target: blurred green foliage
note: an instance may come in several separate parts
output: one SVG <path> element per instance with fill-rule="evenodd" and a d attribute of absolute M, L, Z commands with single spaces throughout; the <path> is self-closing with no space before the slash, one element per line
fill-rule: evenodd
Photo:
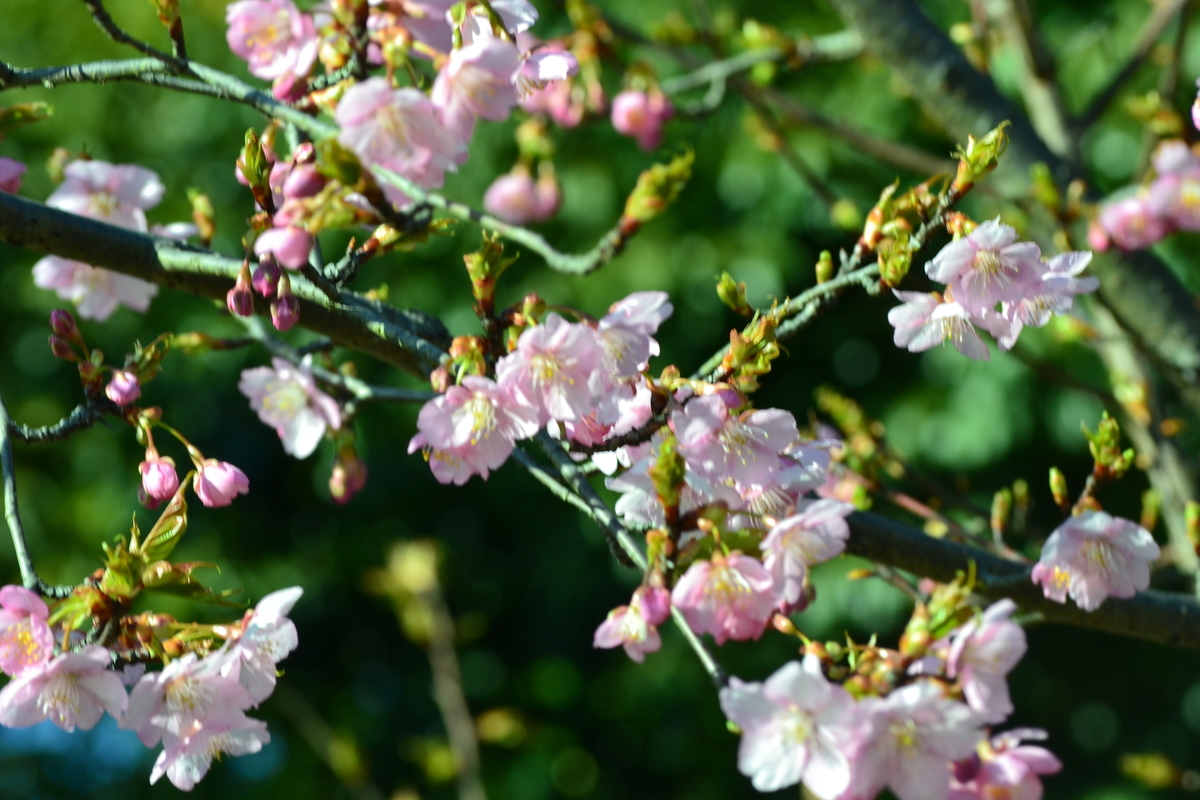
<path fill-rule="evenodd" d="M 293 583 L 307 591 L 294 613 L 303 644 L 287 661 L 282 692 L 262 707 L 274 740 L 262 754 L 220 763 L 194 793 L 198 797 L 314 798 L 391 796 L 449 798 L 444 740 L 423 652 L 403 638 L 388 604 L 364 591 L 362 580 L 397 539 L 434 537 L 445 550 L 447 603 L 458 620 L 464 685 L 472 710 L 498 725 L 497 743 L 483 745 L 484 778 L 495 800 L 754 797 L 735 767 L 736 738 L 728 733 L 708 680 L 674 630 L 642 667 L 591 646 L 592 632 L 610 608 L 624 602 L 637 577 L 615 564 L 594 524 L 561 505 L 513 465 L 461 489 L 437 485 L 421 458 L 404 454 L 417 410 L 383 406 L 366 409 L 357 421 L 369 485 L 347 508 L 328 500 L 329 448 L 303 464 L 288 458 L 235 389 L 238 370 L 267 362 L 262 350 L 247 349 L 189 358 L 174 353 L 144 395 L 206 452 L 244 468 L 253 491 L 226 510 L 195 509 L 179 557 L 220 563 L 216 587 L 242 589 L 248 602 Z M 755 402 L 809 415 L 814 388 L 828 383 L 853 396 L 888 427 L 891 445 L 912 462 L 987 508 L 992 492 L 1023 476 L 1033 488 L 1032 526 L 1048 531 L 1057 521 L 1044 476 L 1057 463 L 1078 491 L 1090 466 L 1080 424 L 1096 425 L 1101 408 L 1092 395 L 1047 381 L 1013 354 L 975 365 L 944 349 L 915 356 L 892 346 L 886 299 L 853 294 L 789 345 Z M 598 313 L 633 289 L 667 289 L 677 309 L 661 333 L 662 359 L 688 372 L 722 344 L 737 321 L 714 291 L 722 270 L 747 285 L 750 302 L 761 304 L 811 285 L 818 253 L 852 245 L 817 195 L 751 132 L 743 105 L 733 96 L 707 118 L 671 122 L 663 153 L 695 148 L 695 177 L 677 204 L 642 231 L 618 260 L 586 279 L 556 275 L 527 254 L 499 283 L 500 304 L 535 290 L 549 301 Z M 1153 796 L 1120 776 L 1119 755 L 1158 751 L 1188 769 L 1200 758 L 1200 680 L 1195 655 L 1073 630 L 1032 628 L 1030 653 L 1012 676 L 1016 725 L 1044 726 L 1067 769 L 1047 782 L 1047 797 L 1123 800 Z M 187 218 L 189 186 L 210 194 L 218 213 L 217 250 L 234 254 L 252 201 L 232 174 L 243 131 L 263 121 L 245 108 L 131 83 L 4 93 L 3 102 L 47 100 L 56 114 L 0 143 L 0 153 L 30 163 L 23 194 L 43 199 L 53 188 L 42 165 L 57 146 L 155 169 L 168 187 L 167 199 L 149 215 L 161 223 Z M 99 565 L 100 543 L 127 531 L 131 512 L 147 528 L 153 517 L 136 504 L 138 448 L 129 429 L 99 426 L 62 444 L 16 450 L 24 518 L 41 573 L 53 582 L 75 581 Z M 131 798 L 173 796 L 173 787 L 146 785 L 153 753 L 108 723 L 90 734 L 66 737 L 47 724 L 28 731 L 0 730 L 0 798 Z M 56 298 L 32 286 L 30 253 L 0 245 L 0 389 L 17 420 L 42 425 L 68 412 L 80 395 L 72 369 L 48 354 L 46 318 Z M 655 160 L 601 121 L 557 137 L 565 207 L 544 233 L 563 249 L 587 249 L 613 222 L 638 174 Z M 944 157 L 954 149 L 892 79 L 887 65 L 865 57 L 852 65 L 819 65 L 778 78 L 778 87 L 831 117 Z M 1144 0 L 1047 0 L 1036 4 L 1037 24 L 1057 57 L 1061 86 L 1071 109 L 1082 108 L 1116 70 L 1150 8 Z M 461 255 L 478 247 L 479 232 L 461 225 L 454 236 L 367 265 L 357 286 L 388 285 L 393 302 L 439 314 L 456 334 L 477 332 Z M 30 67 L 131 55 L 103 37 L 76 0 L 2 0 L 0 59 Z M 882 582 L 841 579 L 856 563 L 844 558 L 819 569 L 817 603 L 797 620 L 810 635 L 896 638 L 907 615 L 906 600 Z M 145 317 L 123 310 L 103 325 L 83 323 L 85 335 L 114 357 L 166 330 L 237 333 L 218 305 L 164 292 Z M 789 141 L 836 193 L 865 210 L 898 172 L 816 129 L 801 129 Z M 1132 179 L 1141 159 L 1141 128 L 1118 103 L 1082 141 L 1084 156 L 1107 191 Z M 749 17 L 812 36 L 841 26 L 824 3 L 712 0 L 717 23 L 736 26 Z M 511 123 L 480 125 L 468 164 L 446 186 L 447 195 L 478 205 L 485 188 L 515 157 Z M 1019 354 L 1050 361 L 1077 380 L 1104 385 L 1100 361 L 1068 328 L 1026 332 Z M 189 50 L 200 61 L 245 76 L 223 40 L 224 0 L 182 0 Z M 739 677 L 759 680 L 795 653 L 788 641 L 770 632 L 760 643 L 727 645 L 719 657 Z M 676 0 L 609 0 L 601 4 L 613 17 L 648 30 L 671 14 L 691 16 L 696 5 Z M 112 15 L 137 37 L 166 41 L 151 7 L 141 0 L 112 0 Z M 1113 513 L 1136 518 L 1144 479 L 1137 473 L 1105 495 Z M 1190 285 L 1198 286 L 1194 237 L 1162 248 Z M 1190 78 L 1200 72 L 1200 39 L 1192 28 L 1183 50 L 1181 110 L 1190 102 Z M 999 213 L 1019 224 L 1020 212 L 980 192 L 963 206 L 980 220 Z M 925 5 L 944 27 L 969 19 L 967 3 L 930 0 Z M 622 59 L 643 59 L 668 74 L 679 69 L 653 48 L 621 46 Z M 568 28 L 560 8 L 547 0 L 537 32 L 547 38 Z M 362 376 L 381 384 L 405 381 L 351 352 Z M 1011 61 L 1000 51 L 991 67 L 1002 89 L 1015 90 Z M 161 610 L 215 621 L 219 612 L 163 601 Z M 1131 87 L 1145 92 L 1158 82 L 1154 57 Z M 0 572 L 11 581 L 18 575 L 7 546 L 0 545 Z M 615 94 L 622 76 L 611 66 L 604 79 Z"/>

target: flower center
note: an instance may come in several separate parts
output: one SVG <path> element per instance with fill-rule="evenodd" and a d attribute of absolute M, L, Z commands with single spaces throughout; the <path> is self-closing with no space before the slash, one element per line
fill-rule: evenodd
<path fill-rule="evenodd" d="M 102 217 L 110 217 L 117 208 L 117 201 L 114 195 L 108 192 L 99 191 L 92 194 L 89 202 L 89 206 L 93 212 Z"/>
<path fill-rule="evenodd" d="M 20 621 L 5 628 L 0 636 L 0 661 L 17 664 L 22 668 L 39 663 L 44 660 L 46 655 L 40 642 L 34 636 L 28 616 Z"/>
<path fill-rule="evenodd" d="M 900 723 L 894 723 L 890 728 L 890 732 L 897 745 L 903 752 L 908 753 L 915 749 L 919 746 L 920 740 L 915 722 L 911 719 L 907 719 Z"/>
<path fill-rule="evenodd" d="M 473 447 L 482 439 L 487 439 L 497 426 L 495 407 L 487 397 L 477 394 L 463 404 L 455 416 L 468 415 L 471 420 L 471 434 L 470 443 Z"/>
<path fill-rule="evenodd" d="M 789 709 L 789 715 L 783 723 L 783 732 L 785 740 L 794 745 L 803 745 L 812 734 L 814 725 L 812 716 L 807 712 L 794 706 Z"/>
<path fill-rule="evenodd" d="M 211 706 L 214 696 L 214 692 L 210 686 L 190 675 L 186 675 L 172 680 L 167 684 L 165 692 L 165 700 L 168 711 L 173 715 L 177 715 L 196 711 Z"/>
<path fill-rule="evenodd" d="M 39 700 L 42 709 L 48 718 L 62 725 L 68 725 L 81 713 L 80 696 L 78 684 L 78 676 L 73 673 L 61 673 L 51 678 L 46 685 Z"/>
<path fill-rule="evenodd" d="M 1109 542 L 1101 540 L 1094 540 L 1087 543 L 1084 547 L 1084 553 L 1088 561 L 1098 568 L 1106 572 L 1112 571 L 1116 560 L 1116 555 Z"/>
<path fill-rule="evenodd" d="M 553 354 L 539 354 L 532 357 L 530 364 L 530 369 L 535 387 L 539 387 L 558 380 L 558 373 L 562 370 L 564 365 Z M 567 382 L 574 385 L 574 380 L 569 378 Z"/>

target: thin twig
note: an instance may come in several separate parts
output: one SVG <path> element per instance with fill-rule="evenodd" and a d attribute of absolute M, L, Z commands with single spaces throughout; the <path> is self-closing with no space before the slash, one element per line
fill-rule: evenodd
<path fill-rule="evenodd" d="M 114 42 L 130 46 L 145 54 L 175 67 L 178 72 L 185 69 L 183 61 L 140 40 L 130 35 L 118 26 L 108 13 L 103 4 L 102 0 L 82 0 L 90 12 L 95 22 Z"/>

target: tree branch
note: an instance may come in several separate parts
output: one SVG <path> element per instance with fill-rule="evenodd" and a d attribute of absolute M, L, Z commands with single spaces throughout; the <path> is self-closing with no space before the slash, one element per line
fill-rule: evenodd
<path fill-rule="evenodd" d="M 102 397 L 97 400 L 90 400 L 77 406 L 68 416 L 56 423 L 47 426 L 32 428 L 10 420 L 9 425 L 9 434 L 16 440 L 30 444 L 39 444 L 67 438 L 77 431 L 89 428 L 107 414 L 119 414 L 119 408 L 106 398 Z"/>

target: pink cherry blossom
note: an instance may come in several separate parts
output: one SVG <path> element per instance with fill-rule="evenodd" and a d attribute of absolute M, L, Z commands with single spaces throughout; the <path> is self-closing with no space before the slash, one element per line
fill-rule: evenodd
<path fill-rule="evenodd" d="M 537 184 L 526 170 L 515 170 L 497 178 L 487 190 L 484 196 L 484 208 L 491 214 L 509 223 L 523 225 L 545 219 L 539 212 L 545 209 L 539 203 Z"/>
<path fill-rule="evenodd" d="M 1016 603 L 1006 598 L 993 604 L 979 618 L 971 620 L 953 633 L 947 664 L 947 677 L 958 679 L 962 686 L 967 705 L 989 723 L 1000 723 L 1012 713 L 1013 708 L 1008 689 L 1006 677 L 1025 653 L 1027 646 L 1024 630 L 1009 618 L 1016 609 Z"/>
<path fill-rule="evenodd" d="M 431 93 L 431 100 L 438 110 L 443 125 L 465 142 L 471 138 L 477 117 L 495 121 L 505 120 L 517 103 L 517 94 L 514 80 L 521 65 L 520 54 L 511 42 L 501 39 L 480 37 L 463 47 L 453 51 L 435 81 Z"/>
<path fill-rule="evenodd" d="M 67 732 L 92 729 L 106 711 L 117 718 L 125 712 L 128 697 L 119 675 L 108 668 L 112 662 L 112 654 L 103 647 L 89 645 L 77 652 L 65 653 L 25 669 L 8 683 L 0 693 L 0 724 L 9 727 L 27 727 L 48 719 Z"/>
<path fill-rule="evenodd" d="M 437 450 L 450 451 L 465 462 L 471 471 L 486 478 L 491 470 L 498 468 L 510 455 L 516 441 L 535 435 L 540 427 L 537 408 L 488 378 L 467 376 L 460 385 L 450 387 L 446 393 L 426 403 L 420 411 L 418 419 L 418 434 L 427 445 Z"/>
<path fill-rule="evenodd" d="M 212 459 L 207 459 L 197 465 L 197 471 L 194 478 L 193 487 L 202 504 L 208 507 L 221 507 L 230 505 L 237 494 L 248 494 L 249 484 L 247 476 L 238 468 L 229 463 Z"/>
<path fill-rule="evenodd" d="M 145 312 L 158 290 L 157 286 L 143 280 L 56 256 L 45 256 L 33 266 L 34 284 L 40 288 L 54 290 L 59 298 L 73 302 L 80 317 L 104 322 L 118 307 L 124 306 L 139 312 Z"/>
<path fill-rule="evenodd" d="M 213 715 L 219 717 L 249 708 L 252 702 L 249 692 L 238 682 L 237 677 L 222 674 L 223 659 L 214 654 L 202 659 L 192 652 L 170 662 L 160 672 L 148 672 L 140 678 L 130 693 L 127 711 L 120 724 L 122 728 L 135 731 L 142 743 L 151 748 L 165 737 L 180 736 Z"/>
<path fill-rule="evenodd" d="M 1084 251 L 1058 254 L 1045 262 L 1040 281 L 1027 287 L 1025 295 L 1017 300 L 1003 303 L 1001 314 L 1009 323 L 1009 330 L 997 335 L 997 341 L 1003 349 L 1011 349 L 1024 326 L 1040 327 L 1046 324 L 1054 313 L 1065 313 L 1071 310 L 1075 295 L 1091 293 L 1099 288 L 1099 280 L 1094 277 L 1077 277 L 1091 261 L 1092 253 Z"/>
<path fill-rule="evenodd" d="M 851 774 L 845 751 L 859 729 L 854 699 L 838 685 L 829 683 L 823 674 L 819 660 L 811 656 L 802 663 L 793 661 L 780 668 L 763 683 L 745 683 L 734 677 L 720 692 L 721 707 L 728 719 L 743 730 L 738 759 L 739 771 L 751 778 L 754 788 L 762 792 L 776 791 L 802 782 L 811 794 L 823 800 L 832 800 L 848 788 Z"/>
<path fill-rule="evenodd" d="M 611 306 L 609 311 L 598 323 L 597 332 L 605 353 L 605 362 L 613 379 L 632 377 L 648 367 L 649 358 L 659 354 L 659 346 L 653 335 L 661 324 L 674 312 L 667 293 L 659 291 L 634 292 Z"/>
<path fill-rule="evenodd" d="M 1092 611 L 1099 607 L 1107 597 L 1128 598 L 1149 587 L 1150 563 L 1160 555 L 1160 550 L 1149 532 L 1134 522 L 1099 511 L 1086 511 L 1061 523 L 1043 546 L 1041 556 L 1032 573 L 1034 583 L 1042 585 L 1045 596 L 1063 604 L 1068 594 L 1081 609 Z"/>
<path fill-rule="evenodd" d="M 986 316 L 972 315 L 959 303 L 944 299 L 935 293 L 931 294 L 893 290 L 896 297 L 904 304 L 893 308 L 888 312 L 888 321 L 896 328 L 893 343 L 912 352 L 922 352 L 949 340 L 959 352 L 974 360 L 990 360 L 990 352 L 975 329 L 975 324 L 985 324 L 996 336 L 1004 336 L 1009 332 L 1010 324 L 993 312 L 987 312 Z"/>
<path fill-rule="evenodd" d="M 573 421 L 585 416 L 602 388 L 602 376 L 599 370 L 603 357 L 603 351 L 594 331 L 586 325 L 567 322 L 558 315 L 550 312 L 541 324 L 527 329 L 519 337 L 516 349 L 498 361 L 496 371 L 498 383 L 521 401 L 539 408 L 539 423 L 552 419 Z"/>
<path fill-rule="evenodd" d="M 672 590 L 672 604 L 681 610 L 690 626 L 696 631 L 713 635 L 720 646 L 726 639 L 743 640 L 758 640 L 774 611 L 771 576 L 758 560 L 734 551 L 727 557 L 717 553 L 710 561 L 700 560 L 693 563 Z"/>
<path fill-rule="evenodd" d="M 492 0 L 490 5 L 497 13 L 506 30 L 511 34 L 519 34 L 525 32 L 537 22 L 539 15 L 535 7 L 527 0 Z M 461 28 L 464 45 L 469 45 L 478 39 L 489 39 L 495 36 L 491 21 L 484 8 L 480 6 L 472 6 Z M 447 19 L 451 15 L 447 11 Z"/>
<path fill-rule="evenodd" d="M 629 658 L 638 663 L 643 662 L 647 653 L 655 652 L 661 648 L 661 639 L 656 627 L 646 619 L 647 613 L 643 606 L 643 599 L 641 593 L 635 593 L 629 605 L 623 605 L 611 611 L 606 619 L 597 629 L 594 636 L 594 647 L 607 649 L 623 646 Z"/>
<path fill-rule="evenodd" d="M 0 192 L 17 193 L 20 188 L 22 177 L 27 170 L 26 164 L 7 157 L 0 157 Z"/>
<path fill-rule="evenodd" d="M 949 763 L 970 757 L 983 737 L 983 720 L 965 704 L 946 698 L 938 683 L 926 679 L 897 689 L 883 698 L 868 698 L 858 702 L 869 731 L 857 746 L 852 759 L 853 779 L 850 797 L 872 797 L 886 786 L 901 800 L 944 800 L 948 795 L 951 775 Z"/>
<path fill-rule="evenodd" d="M 144 211 L 158 205 L 165 192 L 165 188 L 155 172 L 137 165 L 118 165 L 96 160 L 75 160 L 64 167 L 64 181 L 46 200 L 47 205 L 122 227 L 144 232 L 148 229 Z"/>
<path fill-rule="evenodd" d="M 581 123 L 586 109 L 584 87 L 568 80 L 551 82 L 544 88 L 535 90 L 521 99 L 521 107 L 528 112 L 546 114 L 558 125 L 565 128 L 573 128 Z"/>
<path fill-rule="evenodd" d="M 444 181 L 444 172 L 456 170 L 455 159 L 465 151 L 465 143 L 442 126 L 434 106 L 422 92 L 410 87 L 393 90 L 385 77 L 374 77 L 353 86 L 346 91 L 336 110 L 336 120 L 342 129 L 338 140 L 356 154 L 365 166 L 387 168 L 426 188 L 439 188 Z M 381 178 L 381 187 L 391 202 L 403 205 L 411 201 L 402 191 Z"/>
<path fill-rule="evenodd" d="M 255 707 L 271 695 L 275 688 L 277 676 L 276 665 L 298 646 L 298 635 L 295 625 L 287 616 L 304 592 L 300 587 L 290 587 L 264 596 L 243 622 L 241 635 L 223 647 L 222 673 L 237 679 L 246 689 Z"/>
<path fill-rule="evenodd" d="M 1017 729 L 993 737 L 989 742 L 980 745 L 978 756 L 974 757 L 972 766 L 967 775 L 956 775 L 951 784 L 950 800 L 994 800 L 1001 797 L 1010 800 L 1042 800 L 1043 789 L 1039 776 L 1057 773 L 1063 765 L 1051 752 L 1040 746 L 1022 744 L 1022 740 L 1043 740 L 1047 738 L 1045 731 L 1038 729 Z"/>
<path fill-rule="evenodd" d="M 479 474 L 486 479 L 487 474 L 477 472 L 458 448 L 441 449 L 433 448 L 428 442 L 424 434 L 418 432 L 409 442 L 408 453 L 424 451 L 435 479 L 444 484 L 464 485 L 473 474 Z"/>
<path fill-rule="evenodd" d="M 660 93 L 647 94 L 647 92 L 628 90 L 619 94 L 613 99 L 612 110 L 612 124 L 619 133 L 635 138 L 641 148 L 646 151 L 654 150 L 662 141 L 664 124 L 673 114 L 673 108 L 669 100 Z"/>
<path fill-rule="evenodd" d="M 521 58 L 521 66 L 515 78 L 518 97 L 523 101 L 553 83 L 567 81 L 578 73 L 579 65 L 575 56 L 560 43 L 539 44 L 527 45 L 519 39 L 519 43 L 524 49 Z"/>
<path fill-rule="evenodd" d="M 792 413 L 779 409 L 753 410 L 737 415 L 731 413 L 724 400 L 716 394 L 692 399 L 686 406 L 672 414 L 671 425 L 677 435 L 680 447 L 689 467 L 715 482 L 721 482 L 731 479 L 741 484 L 762 484 L 786 466 L 779 455 L 800 437 Z"/>
<path fill-rule="evenodd" d="M 765 567 L 771 575 L 778 601 L 786 606 L 798 603 L 803 594 L 803 586 L 809 567 L 827 561 L 844 551 L 849 535 L 849 529 L 845 519 L 854 509 L 853 505 L 830 499 L 822 499 L 805 504 L 797 514 L 778 521 L 769 531 L 761 544 Z"/>
<path fill-rule="evenodd" d="M 190 792 L 207 773 L 214 758 L 224 755 L 237 756 L 259 752 L 270 740 L 265 722 L 247 717 L 241 710 L 210 714 L 202 723 L 197 721 L 177 735 L 164 736 L 164 748 L 155 761 L 150 777 L 150 783 L 154 784 L 165 775 L 177 789 Z"/>
<path fill-rule="evenodd" d="M 105 389 L 105 393 L 109 400 L 119 406 L 129 405 L 136 401 L 141 395 L 141 388 L 136 374 L 128 370 L 114 370 L 113 377 Z"/>
<path fill-rule="evenodd" d="M 265 424 L 275 429 L 281 440 L 285 451 L 296 458 L 306 458 L 314 452 L 328 429 L 339 430 L 342 423 L 341 409 L 335 400 L 317 387 L 310 369 L 304 364 L 294 365 L 280 358 L 272 358 L 272 367 L 261 367 L 243 370 L 237 389 L 249 398 L 251 407 Z"/>
<path fill-rule="evenodd" d="M 254 244 L 254 252 L 261 257 L 268 253 L 274 255 L 280 265 L 295 270 L 302 268 L 307 262 L 314 242 L 313 236 L 302 228 L 291 226 L 270 228 L 258 236 Z"/>
<path fill-rule="evenodd" d="M 248 63 L 250 73 L 259 78 L 273 81 L 287 77 L 295 79 L 307 77 L 316 61 L 319 43 L 312 16 L 299 11 L 292 0 L 240 0 L 229 5 L 226 10 L 226 39 L 231 50 Z"/>
<path fill-rule="evenodd" d="M 179 480 L 174 460 L 169 457 L 162 457 L 152 450 L 147 450 L 146 459 L 140 464 L 139 468 L 142 475 L 143 489 L 148 497 L 158 501 L 170 500 L 179 488 Z"/>
<path fill-rule="evenodd" d="M 1042 271 L 1039 246 L 1032 242 L 1018 242 L 1016 230 L 996 219 L 981 223 L 971 234 L 947 244 L 926 266 L 925 271 L 931 279 L 950 285 L 956 301 L 971 314 L 994 309 L 997 303 L 1022 297 L 1026 286 L 1038 280 Z"/>
<path fill-rule="evenodd" d="M 1107 202 L 1101 207 L 1097 222 L 1119 248 L 1126 251 L 1145 248 L 1161 240 L 1170 232 L 1168 224 L 1155 209 L 1151 207 L 1144 195 L 1135 195 Z"/>
<path fill-rule="evenodd" d="M 35 593 L 20 586 L 8 585 L 0 589 L 0 668 L 6 675 L 15 676 L 29 669 L 43 665 L 53 656 L 54 639 L 47 622 L 49 610 L 42 598 Z"/>

